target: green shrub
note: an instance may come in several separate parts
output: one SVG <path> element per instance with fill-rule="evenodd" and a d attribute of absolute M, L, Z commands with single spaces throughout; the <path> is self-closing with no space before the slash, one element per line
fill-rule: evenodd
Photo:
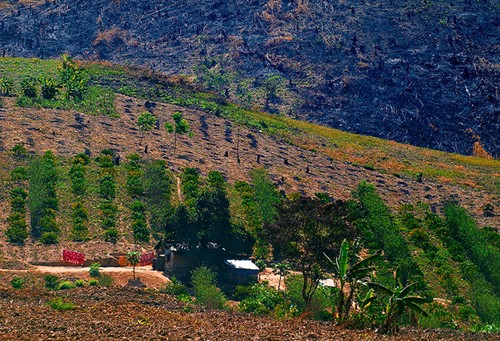
<path fill-rule="evenodd" d="M 470 329 L 470 331 L 474 332 L 487 333 L 500 333 L 500 325 L 496 324 L 475 324 L 477 325 L 473 325 Z"/>
<path fill-rule="evenodd" d="M 92 263 L 89 270 L 89 276 L 93 278 L 98 278 L 101 276 L 100 269 L 101 266 L 100 263 Z"/>
<path fill-rule="evenodd" d="M 99 179 L 99 188 L 98 192 L 100 197 L 106 199 L 111 200 L 109 199 L 114 199 L 116 194 L 116 182 L 114 176 L 110 174 L 105 174 L 104 176 Z"/>
<path fill-rule="evenodd" d="M 75 286 L 78 287 L 84 287 L 85 285 L 85 281 L 81 279 L 80 280 L 76 280 L 74 283 Z"/>
<path fill-rule="evenodd" d="M 239 306 L 241 311 L 253 313 L 257 315 L 261 315 L 270 314 L 280 304 L 284 302 L 282 294 L 277 290 L 265 284 L 255 284 L 250 287 L 243 287 L 239 286 L 236 290 L 240 296 L 244 290 L 248 290 L 244 299 L 240 302 Z"/>
<path fill-rule="evenodd" d="M 36 86 L 37 82 L 36 78 L 32 77 L 26 77 L 21 80 L 20 87 L 21 91 L 21 95 L 26 97 L 29 98 L 36 98 L 37 96 L 37 88 Z"/>
<path fill-rule="evenodd" d="M 59 282 L 59 278 L 55 275 L 51 274 L 46 274 L 45 276 L 44 274 L 45 287 L 48 289 L 55 289 L 57 286 Z"/>
<path fill-rule="evenodd" d="M 69 281 L 61 281 L 57 286 L 57 290 L 63 290 L 72 289 L 76 287 L 76 286 L 73 282 Z"/>
<path fill-rule="evenodd" d="M 21 289 L 24 285 L 26 281 L 22 278 L 16 276 L 11 280 L 11 284 L 13 288 L 17 289 Z"/>
<path fill-rule="evenodd" d="M 88 282 L 89 286 L 97 286 L 99 283 L 100 282 L 96 279 L 90 279 Z"/>
<path fill-rule="evenodd" d="M 16 181 L 22 181 L 27 180 L 27 171 L 25 167 L 19 166 L 12 170 L 10 174 L 11 178 L 11 180 Z"/>
<path fill-rule="evenodd" d="M 99 285 L 102 286 L 111 286 L 113 283 L 113 278 L 110 276 L 106 274 L 101 274 L 99 281 Z"/>
<path fill-rule="evenodd" d="M 137 171 L 131 171 L 127 177 L 126 184 L 127 192 L 134 198 L 140 197 L 144 194 L 144 190 L 142 182 L 142 173 Z"/>
<path fill-rule="evenodd" d="M 105 231 L 105 241 L 113 243 L 116 243 L 119 237 L 119 232 L 118 230 L 114 228 L 110 228 Z"/>
<path fill-rule="evenodd" d="M 100 204 L 99 208 L 100 210 L 101 220 L 101 224 L 104 229 L 110 229 L 115 227 L 116 226 L 116 222 L 118 210 L 118 207 L 112 203 L 112 200 L 107 199 L 103 199 Z"/>
<path fill-rule="evenodd" d="M 187 287 L 183 284 L 175 277 L 175 276 L 171 278 L 171 282 L 166 284 L 166 285 L 162 291 L 162 292 L 175 296 L 187 295 L 188 293 Z"/>
<path fill-rule="evenodd" d="M 17 221 L 16 224 L 18 226 L 12 226 L 8 227 L 5 233 L 6 233 L 7 240 L 11 243 L 14 244 L 22 245 L 28 237 L 28 232 L 26 228 L 27 226 L 26 222 L 23 220 L 21 221 Z M 24 224 L 24 228 L 19 226 Z"/>
<path fill-rule="evenodd" d="M 446 308 L 440 304 L 435 302 L 427 305 L 426 310 L 429 316 L 422 316 L 419 321 L 419 326 L 423 328 L 443 328 L 452 329 L 456 328 L 454 321 L 455 318 L 451 312 Z"/>
<path fill-rule="evenodd" d="M 25 203 L 26 205 L 25 199 L 24 199 L 20 197 L 14 197 L 16 198 L 12 198 L 10 202 L 11 206 L 11 210 L 12 212 L 21 213 L 24 217 L 24 215 L 26 212 Z"/>
<path fill-rule="evenodd" d="M 62 298 L 61 297 L 57 297 L 47 302 L 47 305 L 52 308 L 56 310 L 62 311 L 71 310 L 75 309 L 77 307 L 72 303 L 68 302 L 64 302 Z"/>
<path fill-rule="evenodd" d="M 10 96 L 12 92 L 14 89 L 14 83 L 12 80 L 12 79 L 5 77 L 0 77 L 0 94 L 6 96 Z"/>
<path fill-rule="evenodd" d="M 192 275 L 192 282 L 197 303 L 205 306 L 210 309 L 222 309 L 224 306 L 227 300 L 224 295 L 216 285 L 216 273 L 204 266 L 201 266 L 193 270 Z"/>
<path fill-rule="evenodd" d="M 27 156 L 28 154 L 28 153 L 23 143 L 17 143 L 11 150 L 11 151 L 16 158 L 22 158 Z"/>
<path fill-rule="evenodd" d="M 50 100 L 54 99 L 58 92 L 58 85 L 56 81 L 51 77 L 49 76 L 43 76 L 39 78 L 39 80 L 41 91 L 41 96 L 43 99 Z"/>
<path fill-rule="evenodd" d="M 50 245 L 56 244 L 59 242 L 59 238 L 57 233 L 55 232 L 44 232 L 41 237 L 40 240 L 43 244 Z"/>

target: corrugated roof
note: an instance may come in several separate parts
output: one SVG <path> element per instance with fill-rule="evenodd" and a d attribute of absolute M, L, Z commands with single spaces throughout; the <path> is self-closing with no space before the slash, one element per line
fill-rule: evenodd
<path fill-rule="evenodd" d="M 250 270 L 257 270 L 258 272 L 259 268 L 250 260 L 236 260 L 228 259 L 224 261 L 226 264 L 235 269 Z"/>

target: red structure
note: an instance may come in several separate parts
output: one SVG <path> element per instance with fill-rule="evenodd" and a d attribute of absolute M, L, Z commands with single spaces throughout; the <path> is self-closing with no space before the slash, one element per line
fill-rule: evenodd
<path fill-rule="evenodd" d="M 83 265 L 85 261 L 85 255 L 82 253 L 74 251 L 67 250 L 63 250 L 63 261 L 78 265 Z"/>
<path fill-rule="evenodd" d="M 148 252 L 150 253 L 145 253 L 141 255 L 139 265 L 142 266 L 150 265 L 154 262 L 153 261 L 155 254 L 154 252 Z"/>

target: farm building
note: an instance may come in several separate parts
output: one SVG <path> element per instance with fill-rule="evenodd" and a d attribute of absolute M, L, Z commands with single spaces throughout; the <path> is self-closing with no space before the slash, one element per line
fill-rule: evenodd
<path fill-rule="evenodd" d="M 153 264 L 153 268 L 159 271 L 162 271 L 169 275 L 175 276 L 180 279 L 188 279 L 192 270 L 197 267 L 203 264 L 212 268 L 219 269 L 222 265 L 223 260 L 226 253 L 224 249 L 220 248 L 215 243 L 210 243 L 204 247 L 199 246 L 194 247 L 184 244 L 165 244 L 161 242 L 155 247 L 156 257 Z"/>
<path fill-rule="evenodd" d="M 243 260 L 226 259 L 224 262 L 226 266 L 225 272 L 226 279 L 230 282 L 236 284 L 245 284 L 251 282 L 256 282 L 258 279 L 259 268 L 250 260 L 247 259 Z"/>

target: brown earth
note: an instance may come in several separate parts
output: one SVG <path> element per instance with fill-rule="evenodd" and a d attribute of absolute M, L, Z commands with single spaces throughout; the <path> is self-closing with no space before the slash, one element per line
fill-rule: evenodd
<path fill-rule="evenodd" d="M 11 340 L 132 340 L 331 340 L 373 340 L 377 339 L 422 340 L 478 340 L 495 339 L 496 335 L 464 333 L 452 331 L 403 329 L 397 337 L 382 336 L 367 330 L 350 330 L 334 326 L 329 322 L 320 322 L 300 319 L 278 320 L 230 311 L 211 311 L 195 305 L 180 302 L 170 296 L 149 290 L 144 290 L 128 287 L 94 287 L 78 288 L 56 292 L 50 292 L 42 288 L 41 277 L 31 274 L 26 288 L 19 290 L 12 289 L 7 282 L 14 275 L 10 272 L 8 276 L 1 274 L 0 303 L 0 339 Z M 70 302 L 76 305 L 75 310 L 59 311 L 47 306 L 47 302 L 57 296 L 62 297 L 65 302 Z"/>
<path fill-rule="evenodd" d="M 116 105 L 120 118 L 84 115 L 74 111 L 68 112 L 63 110 L 22 108 L 15 106 L 13 98 L 4 98 L 5 106 L 1 113 L 1 137 L 3 150 L 8 150 L 18 143 L 24 143 L 32 151 L 39 153 L 49 149 L 59 155 L 70 156 L 88 149 L 94 156 L 103 149 L 114 148 L 122 157 L 131 153 L 138 153 L 147 158 L 163 159 L 168 160 L 169 166 L 175 173 L 184 167 L 196 167 L 205 175 L 211 170 L 217 170 L 225 174 L 229 181 L 248 180 L 250 171 L 259 166 L 268 170 L 274 182 L 287 192 L 297 191 L 307 194 L 327 192 L 337 199 L 347 199 L 355 186 L 363 179 L 375 184 L 378 190 L 391 207 L 397 207 L 403 203 L 428 202 L 433 209 L 439 211 L 444 201 L 455 200 L 473 213 L 482 226 L 500 226 L 500 215 L 484 218 L 481 208 L 490 203 L 495 207 L 500 207 L 500 196 L 496 193 L 491 193 L 468 187 L 426 179 L 421 183 L 411 179 L 400 178 L 390 174 L 384 174 L 332 158 L 319 151 L 300 148 L 277 138 L 244 128 L 239 128 L 227 120 L 211 114 L 157 102 L 153 112 L 159 119 L 158 127 L 143 137 L 136 125 L 137 118 L 145 109 L 143 100 L 118 95 Z M 173 136 L 162 129 L 164 122 L 171 119 L 171 114 L 177 110 L 181 110 L 195 133 L 192 138 L 180 137 L 177 144 L 177 156 L 172 156 Z M 0 217 L 8 216 L 8 206 L 5 202 L 0 205 Z M 238 138 L 241 164 L 237 162 L 236 151 Z M 6 228 L 3 218 L 0 222 L 0 229 Z"/>

